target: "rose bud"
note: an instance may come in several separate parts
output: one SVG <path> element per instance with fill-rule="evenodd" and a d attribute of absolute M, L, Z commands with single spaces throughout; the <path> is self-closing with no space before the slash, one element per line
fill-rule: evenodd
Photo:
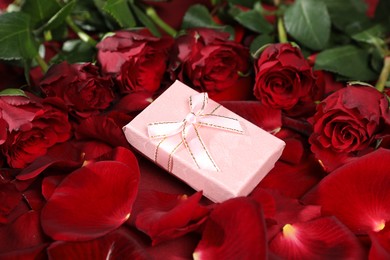
<path fill-rule="evenodd" d="M 349 86 L 339 90 L 329 96 L 320 103 L 313 118 L 313 132 L 309 139 L 312 151 L 322 164 L 327 171 L 331 171 L 354 158 L 361 156 L 374 150 L 378 140 L 387 133 L 388 135 L 390 128 L 390 116 L 389 105 L 387 97 L 372 87 L 364 86 Z"/>
<path fill-rule="evenodd" d="M 6 136 L 2 135 L 0 150 L 2 154 L 6 159 L 10 167 L 15 168 L 23 168 L 30 163 L 47 152 L 47 149 L 58 143 L 63 142 L 69 139 L 71 134 L 71 127 L 68 121 L 68 116 L 64 105 L 59 98 L 47 98 L 42 100 L 30 94 L 26 97 L 22 96 L 4 96 L 0 97 L 0 110 L 2 114 L 0 121 L 7 125 L 7 131 Z"/>
<path fill-rule="evenodd" d="M 251 97 L 252 79 L 245 75 L 249 74 L 251 65 L 250 60 L 249 50 L 238 43 L 229 40 L 229 34 L 222 32 L 204 28 L 188 30 L 186 34 L 177 39 L 175 49 L 177 56 L 173 58 L 171 68 L 172 74 L 177 73 L 178 78 L 198 90 L 208 92 L 209 96 L 216 101 L 225 100 L 243 100 Z"/>
<path fill-rule="evenodd" d="M 75 113 L 79 117 L 85 118 L 91 115 L 97 114 L 102 110 L 107 109 L 114 98 L 113 87 L 113 82 L 109 76 L 101 77 L 99 74 L 99 68 L 91 63 L 73 64 L 69 64 L 66 62 L 62 62 L 62 63 L 54 65 L 50 68 L 43 79 L 40 83 L 41 88 L 46 95 L 51 97 L 54 96 L 61 98 L 68 107 L 70 111 Z"/>
<path fill-rule="evenodd" d="M 281 109 L 291 116 L 300 116 L 314 111 L 315 107 L 316 78 L 308 61 L 303 56 L 299 48 L 293 46 L 287 43 L 271 44 L 262 52 L 260 56 L 255 62 L 255 68 L 256 76 L 254 90 L 254 95 L 265 104 L 273 108 Z"/>
<path fill-rule="evenodd" d="M 97 57 L 98 61 L 101 66 L 103 73 L 113 76 L 118 83 L 122 93 L 147 92 L 153 93 L 159 89 L 164 74 L 166 70 L 168 55 L 169 50 L 173 43 L 173 39 L 170 37 L 157 38 L 153 36 L 146 30 L 142 30 L 137 32 L 129 31 L 118 31 L 112 36 L 106 38 L 97 45 L 98 51 Z"/>

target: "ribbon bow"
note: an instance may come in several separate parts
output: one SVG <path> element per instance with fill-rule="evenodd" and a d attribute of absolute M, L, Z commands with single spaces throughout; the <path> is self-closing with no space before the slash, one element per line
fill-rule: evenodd
<path fill-rule="evenodd" d="M 168 162 L 168 171 L 172 171 L 172 154 L 183 144 L 184 144 L 198 168 L 216 171 L 220 171 L 207 149 L 199 134 L 198 129 L 199 126 L 205 126 L 239 133 L 243 133 L 240 123 L 237 119 L 219 115 L 216 115 L 212 113 L 206 114 L 203 113 L 208 103 L 208 97 L 207 93 L 201 93 L 190 96 L 189 101 L 190 112 L 185 117 L 182 121 L 174 122 L 160 122 L 150 123 L 148 126 L 148 130 L 149 138 L 163 138 L 163 140 L 158 144 L 155 155 L 155 161 L 157 161 L 158 148 L 166 142 L 165 149 L 170 151 Z M 181 133 L 181 142 L 174 144 L 167 142 L 168 137 L 174 136 Z M 219 107 L 218 106 L 213 112 Z"/>

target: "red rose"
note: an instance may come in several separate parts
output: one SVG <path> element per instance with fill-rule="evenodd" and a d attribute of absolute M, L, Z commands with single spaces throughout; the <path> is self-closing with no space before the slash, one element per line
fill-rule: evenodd
<path fill-rule="evenodd" d="M 90 63 L 76 64 L 69 64 L 66 62 L 62 62 L 62 63 L 54 65 L 50 68 L 43 79 L 40 84 L 41 88 L 47 96 L 56 96 L 62 99 L 71 111 L 75 112 L 78 116 L 85 117 L 96 114 L 101 110 L 106 109 L 114 99 L 113 87 L 113 83 L 109 76 L 104 77 L 100 77 L 98 68 Z"/>
<path fill-rule="evenodd" d="M 251 78 L 242 76 L 250 71 L 250 59 L 249 50 L 238 43 L 228 40 L 230 34 L 209 29 L 201 28 L 203 29 L 194 29 L 188 30 L 187 34 L 182 36 L 177 39 L 176 46 L 177 56 L 172 63 L 171 70 L 174 71 L 178 69 L 178 78 L 183 81 L 189 81 L 187 83 L 197 89 L 203 91 L 207 91 L 213 100 L 237 100 L 250 98 Z"/>
<path fill-rule="evenodd" d="M 151 36 L 148 31 L 143 30 L 138 32 L 124 31 L 115 32 L 115 35 L 106 38 L 97 45 L 98 51 L 97 58 L 101 66 L 104 73 L 112 75 L 117 81 L 122 93 L 143 92 L 154 92 L 160 87 L 163 76 L 166 70 L 166 66 L 169 49 L 173 43 L 173 39 L 169 37 L 158 38 Z"/>
<path fill-rule="evenodd" d="M 28 97 L 18 96 L 4 96 L 0 97 L 0 109 L 2 116 L 1 121 L 6 123 L 8 131 L 4 142 L 0 147 L 1 153 L 5 156 L 10 167 L 15 168 L 23 168 L 40 156 L 46 153 L 47 149 L 57 143 L 66 141 L 70 136 L 71 127 L 68 121 L 67 115 L 60 100 L 55 98 L 50 98 L 41 100 L 30 94 Z"/>
<path fill-rule="evenodd" d="M 327 171 L 331 171 L 341 165 L 353 158 L 364 154 L 374 149 L 377 140 L 387 132 L 389 134 L 390 124 L 390 117 L 389 104 L 385 96 L 372 87 L 360 86 L 348 86 L 330 95 L 320 103 L 314 116 L 314 129 L 312 134 L 309 139 L 311 145 L 311 149 L 316 156 L 322 163 Z"/>
<path fill-rule="evenodd" d="M 289 44 L 273 44 L 269 46 L 264 50 L 259 58 L 255 63 L 256 79 L 254 90 L 254 95 L 265 104 L 271 107 L 283 110 L 292 116 L 301 115 L 314 110 L 315 104 L 313 99 L 315 94 L 315 78 L 311 66 L 301 53 L 300 49 Z"/>

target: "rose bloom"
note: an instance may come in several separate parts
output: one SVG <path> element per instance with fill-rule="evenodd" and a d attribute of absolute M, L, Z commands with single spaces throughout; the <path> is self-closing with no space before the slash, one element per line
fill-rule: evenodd
<path fill-rule="evenodd" d="M 97 46 L 98 51 L 97 58 L 103 72 L 114 77 L 118 83 L 122 93 L 131 93 L 144 91 L 153 93 L 160 87 L 163 76 L 166 70 L 168 53 L 173 43 L 173 39 L 169 37 L 158 38 L 153 36 L 145 29 L 140 31 L 118 31 L 112 36 L 106 38 L 100 42 Z"/>
<path fill-rule="evenodd" d="M 321 162 L 327 171 L 331 171 L 343 164 L 354 158 L 365 154 L 373 150 L 378 140 L 390 131 L 390 116 L 389 105 L 387 97 L 372 87 L 362 86 L 348 86 L 339 90 L 329 96 L 320 103 L 314 116 L 313 132 L 309 139 L 312 151 Z"/>
<path fill-rule="evenodd" d="M 175 50 L 178 54 L 173 59 L 171 67 L 172 74 L 177 73 L 178 78 L 198 90 L 208 92 L 210 97 L 215 100 L 238 100 L 250 98 L 251 92 L 251 78 L 242 75 L 248 74 L 251 66 L 250 61 L 249 50 L 240 44 L 229 40 L 229 34 L 210 29 L 202 28 L 188 30 L 186 34 L 178 38 L 176 42 Z"/>
<path fill-rule="evenodd" d="M 287 43 L 280 43 L 268 46 L 261 54 L 259 58 L 255 62 L 255 68 L 256 76 L 254 90 L 254 95 L 265 104 L 273 108 L 280 109 L 292 116 L 298 116 L 313 111 L 315 107 L 314 98 L 316 90 L 316 80 L 309 62 L 304 58 L 299 48 L 293 46 Z"/>
<path fill-rule="evenodd" d="M 4 96 L 0 97 L 0 108 L 1 114 L 0 123 L 6 125 L 7 132 L 0 135 L 0 151 L 7 161 L 9 166 L 13 168 L 23 168 L 40 156 L 45 154 L 48 148 L 58 143 L 63 142 L 69 139 L 71 135 L 71 129 L 65 107 L 59 98 L 47 98 L 42 100 L 28 93 L 28 97 L 20 96 Z"/>
<path fill-rule="evenodd" d="M 46 95 L 51 97 L 54 96 L 61 98 L 69 108 L 71 111 L 75 112 L 77 116 L 84 117 L 99 113 L 99 111 L 106 109 L 114 99 L 113 86 L 113 82 L 109 76 L 101 77 L 99 74 L 99 68 L 91 63 L 73 64 L 69 64 L 66 62 L 62 62 L 62 63 L 54 65 L 50 68 L 43 79 L 40 83 L 41 88 Z"/>

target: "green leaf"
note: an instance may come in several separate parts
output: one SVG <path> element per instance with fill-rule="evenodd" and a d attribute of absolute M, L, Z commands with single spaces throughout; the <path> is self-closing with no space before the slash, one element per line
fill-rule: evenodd
<path fill-rule="evenodd" d="M 0 96 L 20 96 L 27 97 L 24 91 L 20 89 L 12 88 L 7 88 L 9 89 L 5 89 L 1 91 L 0 92 Z"/>
<path fill-rule="evenodd" d="M 324 49 L 328 42 L 330 35 L 330 28 L 331 24 L 329 15 L 326 6 L 322 1 L 316 0 L 297 0 L 294 4 L 287 9 L 284 16 L 285 30 L 301 44 L 309 48 L 316 50 Z"/>
<path fill-rule="evenodd" d="M 58 63 L 66 60 L 69 63 L 88 62 L 92 62 L 92 59 L 95 53 L 95 48 L 94 48 L 89 44 L 79 39 L 75 39 L 77 40 L 70 40 L 66 41 L 63 45 L 62 52 L 61 52 L 50 61 L 53 63 Z"/>
<path fill-rule="evenodd" d="M 324 70 L 339 74 L 339 75 L 350 80 L 360 81 L 364 81 L 375 80 L 378 76 L 378 74 L 371 70 L 369 66 L 370 62 L 369 53 L 365 50 L 352 45 L 344 46 L 326 50 L 318 54 L 316 58 L 315 66 L 314 68 L 318 70 Z"/>
<path fill-rule="evenodd" d="M 385 31 L 384 27 L 378 24 L 368 29 L 353 35 L 352 34 L 352 38 L 357 41 L 375 45 L 379 43 L 379 44 L 383 43 L 384 45 L 384 42 L 382 38 L 385 32 Z"/>
<path fill-rule="evenodd" d="M 259 35 L 253 40 L 250 46 L 250 52 L 253 58 L 257 59 L 259 55 L 263 49 L 264 46 L 266 45 L 274 42 L 274 40 L 271 36 L 267 35 Z"/>
<path fill-rule="evenodd" d="M 38 50 L 32 36 L 30 24 L 30 16 L 26 14 L 19 12 L 14 12 L 12 13 L 7 13 L 0 15 L 0 59 L 12 59 L 33 58 L 38 52 Z"/>
<path fill-rule="evenodd" d="M 245 11 L 233 6 L 230 13 L 233 14 L 234 19 L 244 27 L 249 29 L 255 32 L 262 33 L 271 33 L 273 30 L 273 26 L 265 20 L 261 13 L 255 10 Z"/>
<path fill-rule="evenodd" d="M 107 0 L 103 7 L 103 10 L 112 16 L 118 23 L 122 28 L 130 28 L 135 26 L 136 24 L 134 17 L 128 5 L 127 0 Z"/>
<path fill-rule="evenodd" d="M 74 1 L 71 1 L 64 6 L 53 16 L 51 18 L 44 26 L 45 31 L 46 30 L 51 30 L 60 27 L 64 23 L 67 16 L 69 16 L 73 9 L 75 5 L 76 0 L 72 0 Z"/>
<path fill-rule="evenodd" d="M 198 4 L 197 4 L 190 7 L 185 14 L 183 18 L 182 28 L 185 29 L 199 27 L 213 27 L 217 26 L 208 10 L 205 6 Z"/>
<path fill-rule="evenodd" d="M 41 25 L 49 20 L 61 7 L 57 2 L 56 0 L 27 0 L 22 7 L 22 11 L 30 15 L 32 27 L 35 28 Z"/>
<path fill-rule="evenodd" d="M 368 17 L 365 14 L 367 6 L 363 0 L 322 0 L 327 7 L 331 18 L 332 23 L 339 29 L 350 33 L 354 33 L 358 32 L 367 27 L 370 22 Z"/>
<path fill-rule="evenodd" d="M 143 25 L 147 27 L 152 34 L 157 37 L 161 37 L 161 34 L 159 30 L 152 20 L 137 6 L 138 5 L 133 4 L 131 6 L 135 14 L 138 19 Z"/>

